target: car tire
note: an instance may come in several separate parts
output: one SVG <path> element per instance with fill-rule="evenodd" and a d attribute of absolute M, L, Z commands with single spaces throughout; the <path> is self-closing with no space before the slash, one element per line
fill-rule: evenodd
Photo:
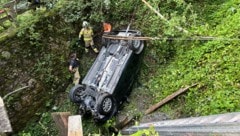
<path fill-rule="evenodd" d="M 143 42 L 138 40 L 133 40 L 135 41 L 131 41 L 130 44 L 130 49 L 133 50 L 134 53 L 136 54 L 140 54 L 142 51 L 144 47 L 144 46 Z"/>
<path fill-rule="evenodd" d="M 104 115 L 108 115 L 112 116 L 114 113 L 115 111 L 116 113 L 116 102 L 112 95 L 111 95 L 107 93 L 103 93 L 101 94 L 100 94 L 97 100 L 97 110 L 100 114 Z"/>
<path fill-rule="evenodd" d="M 83 100 L 81 99 L 83 94 L 83 93 L 85 90 L 85 86 L 81 85 L 76 85 L 72 88 L 71 89 L 69 95 L 71 101 L 75 103 L 79 103 Z"/>

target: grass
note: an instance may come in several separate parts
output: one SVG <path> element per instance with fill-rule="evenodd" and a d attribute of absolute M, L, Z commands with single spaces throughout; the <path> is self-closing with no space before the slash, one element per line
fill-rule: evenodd
<path fill-rule="evenodd" d="M 154 77 L 148 82 L 152 94 L 154 94 L 155 98 L 151 103 L 155 103 L 164 98 L 168 95 L 187 85 L 190 85 L 194 83 L 199 83 L 199 87 L 191 89 L 184 95 L 174 100 L 159 110 L 170 114 L 175 117 L 209 115 L 230 112 L 240 111 L 239 101 L 240 97 L 239 95 L 240 85 L 239 78 L 240 80 L 240 74 L 238 71 L 240 64 L 239 53 L 240 49 L 238 40 L 229 40 L 229 38 L 238 38 L 240 27 L 238 21 L 240 17 L 240 12 L 236 11 L 222 12 L 234 7 L 239 6 L 239 3 L 235 3 L 238 2 L 233 0 L 224 3 L 219 7 L 215 6 L 217 12 L 207 14 L 216 20 L 214 21 L 222 20 L 217 24 L 210 24 L 215 22 L 210 19 L 208 27 L 202 28 L 198 31 L 205 33 L 207 35 L 213 35 L 224 39 L 214 41 L 198 42 L 193 41 L 187 44 L 186 46 L 182 45 L 177 46 L 176 55 L 165 65 L 160 66 Z"/>

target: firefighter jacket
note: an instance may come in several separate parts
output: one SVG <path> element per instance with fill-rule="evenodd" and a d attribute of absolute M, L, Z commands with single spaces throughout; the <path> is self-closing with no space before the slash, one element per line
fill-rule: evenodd
<path fill-rule="evenodd" d="M 93 32 L 94 31 L 90 28 L 82 28 L 79 34 L 79 38 L 81 38 L 83 35 L 84 41 L 88 41 L 92 40 Z"/>

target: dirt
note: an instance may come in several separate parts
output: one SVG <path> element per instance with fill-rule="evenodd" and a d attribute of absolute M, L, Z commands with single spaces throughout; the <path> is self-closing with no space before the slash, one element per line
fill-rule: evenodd
<path fill-rule="evenodd" d="M 160 112 L 154 112 L 151 114 L 147 115 L 143 116 L 143 117 L 140 122 L 141 123 L 154 122 L 159 121 L 166 120 L 170 119 L 168 115 L 164 113 Z"/>
<path fill-rule="evenodd" d="M 146 110 L 153 104 L 151 104 L 153 96 L 150 94 L 148 88 L 140 85 L 139 87 L 133 89 L 133 90 L 128 99 L 129 102 L 127 103 L 128 102 L 123 103 L 123 107 L 117 115 L 117 123 L 121 122 L 122 121 L 127 117 L 129 118 L 127 119 L 133 118 L 133 121 L 129 123 L 126 127 L 129 127 L 136 124 L 136 122 L 143 123 L 149 122 L 160 121 L 170 119 L 168 115 L 159 111 L 156 111 L 148 115 L 144 115 L 145 110 Z"/>

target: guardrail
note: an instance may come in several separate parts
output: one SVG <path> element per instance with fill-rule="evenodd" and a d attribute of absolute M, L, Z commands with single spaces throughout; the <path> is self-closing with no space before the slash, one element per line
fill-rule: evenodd
<path fill-rule="evenodd" d="M 129 128 L 122 130 L 122 134 L 125 135 L 129 135 L 134 133 L 138 131 L 138 130 L 147 129 L 153 126 L 155 130 L 159 135 L 164 136 L 207 136 L 211 135 L 224 136 L 228 135 L 235 136 L 239 136 L 240 134 L 240 112 L 235 112 L 233 113 L 221 114 L 215 115 L 196 117 L 186 118 L 182 119 L 170 120 L 155 122 L 146 123 L 142 123 L 141 122 L 139 126 L 133 126 Z"/>

